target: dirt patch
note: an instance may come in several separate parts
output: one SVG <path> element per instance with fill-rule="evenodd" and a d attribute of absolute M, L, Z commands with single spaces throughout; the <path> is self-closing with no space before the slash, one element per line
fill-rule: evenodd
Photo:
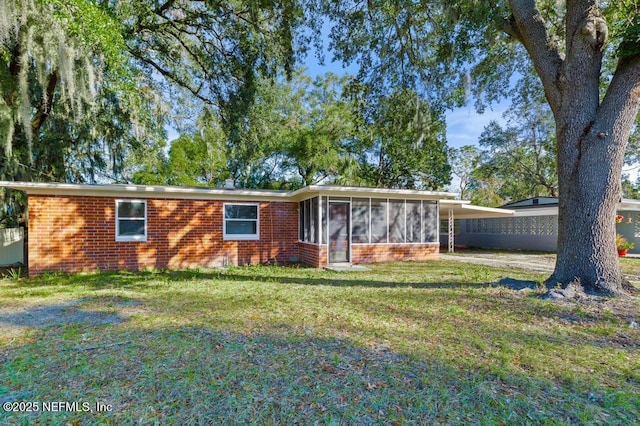
<path fill-rule="evenodd" d="M 115 302 L 103 303 L 93 298 L 84 298 L 55 304 L 12 307 L 0 307 L 0 326 L 46 328 L 52 326 L 57 326 L 71 324 L 82 324 L 93 326 L 118 324 L 125 321 L 138 310 L 142 303 L 134 300 L 124 299 Z"/>

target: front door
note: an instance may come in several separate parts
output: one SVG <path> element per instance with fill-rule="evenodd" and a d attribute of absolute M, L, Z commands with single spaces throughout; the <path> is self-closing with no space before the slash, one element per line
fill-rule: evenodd
<path fill-rule="evenodd" d="M 350 262 L 350 232 L 349 227 L 350 203 L 342 201 L 329 201 L 328 206 L 328 214 L 329 224 L 328 228 L 329 234 L 329 242 L 328 251 L 329 263 L 346 263 Z"/>

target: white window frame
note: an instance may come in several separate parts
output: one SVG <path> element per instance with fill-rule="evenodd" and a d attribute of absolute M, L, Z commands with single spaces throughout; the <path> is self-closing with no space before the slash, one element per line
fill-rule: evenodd
<path fill-rule="evenodd" d="M 147 225 L 148 221 L 147 208 L 147 201 L 138 199 L 116 199 L 115 202 L 115 220 L 116 224 L 115 229 L 115 241 L 124 242 L 138 241 L 139 242 L 147 242 Z M 118 211 L 119 203 L 144 203 L 144 218 L 120 218 Z M 120 219 L 125 220 L 133 220 L 137 221 L 141 220 L 144 221 L 144 235 L 120 235 Z"/>
<path fill-rule="evenodd" d="M 223 221 L 223 240 L 260 240 L 260 203 L 254 203 L 229 202 L 231 203 L 223 203 L 222 219 Z M 226 212 L 226 206 L 236 206 L 234 205 L 251 206 L 256 206 L 256 219 L 227 219 L 225 214 Z M 256 234 L 227 234 L 227 220 L 242 221 L 256 221 Z"/>

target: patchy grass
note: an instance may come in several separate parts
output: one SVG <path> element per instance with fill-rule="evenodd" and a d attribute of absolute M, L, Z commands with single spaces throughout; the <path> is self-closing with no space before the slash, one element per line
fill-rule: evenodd
<path fill-rule="evenodd" d="M 640 259 L 636 258 L 630 258 L 624 257 L 620 258 L 620 262 L 622 270 L 624 273 L 629 275 L 638 280 L 640 280 Z"/>
<path fill-rule="evenodd" d="M 587 305 L 559 304 L 537 298 L 538 291 L 518 291 L 490 284 L 506 277 L 540 282 L 546 277 L 521 271 L 443 261 L 375 265 L 370 272 L 338 273 L 307 268 L 249 267 L 214 270 L 50 276 L 20 281 L 0 281 L 0 402 L 44 402 L 58 401 L 88 403 L 93 412 L 6 413 L 0 410 L 0 423 L 94 424 L 253 423 L 388 424 L 415 423 L 597 423 L 632 424 L 640 417 L 640 335 L 637 300 L 605 300 Z M 96 412 L 96 401 L 113 406 L 110 412 Z"/>

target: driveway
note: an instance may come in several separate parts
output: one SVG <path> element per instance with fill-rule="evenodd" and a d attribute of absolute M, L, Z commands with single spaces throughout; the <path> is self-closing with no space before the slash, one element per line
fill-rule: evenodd
<path fill-rule="evenodd" d="M 439 254 L 441 259 L 500 267 L 514 267 L 539 272 L 553 272 L 556 255 L 551 253 L 542 254 L 481 251 L 465 250 L 453 254 L 445 253 Z"/>
<path fill-rule="evenodd" d="M 496 252 L 480 250 L 462 250 L 452 254 L 446 253 L 440 253 L 439 257 L 441 259 L 492 266 L 510 268 L 510 267 L 539 272 L 552 273 L 555 265 L 556 254 L 552 253 L 511 253 L 504 251 L 496 251 Z M 636 285 L 640 283 L 640 275 L 634 275 L 626 273 L 625 275 L 630 281 Z M 636 258 L 640 261 L 640 255 L 628 255 L 628 257 Z"/>

